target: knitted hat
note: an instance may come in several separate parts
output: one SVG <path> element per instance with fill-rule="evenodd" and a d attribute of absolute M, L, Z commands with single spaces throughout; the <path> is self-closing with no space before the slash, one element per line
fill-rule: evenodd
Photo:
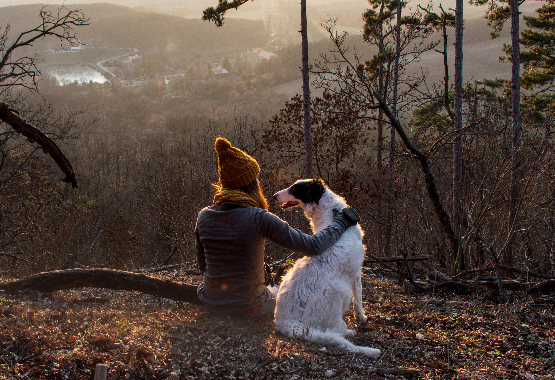
<path fill-rule="evenodd" d="M 218 174 L 221 185 L 226 188 L 239 188 L 247 185 L 255 179 L 260 172 L 260 168 L 256 160 L 241 150 L 232 146 L 230 142 L 225 138 L 217 137 L 215 144 L 215 149 L 218 155 Z"/>

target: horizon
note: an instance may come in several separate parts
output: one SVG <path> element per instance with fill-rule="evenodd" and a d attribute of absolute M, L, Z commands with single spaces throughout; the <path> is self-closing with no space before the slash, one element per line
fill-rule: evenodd
<path fill-rule="evenodd" d="M 160 1 L 144 0 L 94 0 L 90 1 L 74 0 L 65 0 L 67 1 L 53 0 L 36 1 L 30 0 L 0 0 L 0 7 L 38 4 L 74 6 L 104 3 L 119 5 L 131 8 L 145 8 L 154 10 L 158 9 L 179 7 L 199 10 L 199 19 L 202 15 L 202 10 L 208 7 L 217 5 L 218 0 L 164 0 Z M 369 5 L 368 1 L 362 0 L 355 2 L 348 0 L 307 0 L 307 7 L 314 6 L 320 4 L 323 6 L 341 3 L 348 3 L 354 7 L 358 5 L 362 8 L 367 8 Z M 254 0 L 248 2 L 238 9 L 229 11 L 226 15 L 228 17 L 240 17 L 241 14 L 249 12 L 249 5 L 261 3 L 269 0 Z M 464 8 L 465 16 L 473 17 L 477 15 L 485 14 L 488 6 L 478 6 L 469 4 Z M 455 0 L 445 0 L 438 3 L 443 5 L 445 9 L 454 10 L 455 4 Z M 429 0 L 413 1 L 408 0 L 409 9 L 418 5 L 428 4 Z M 285 1 L 294 2 L 299 0 L 283 0 Z M 533 0 L 539 2 L 543 2 L 543 0 Z"/>
<path fill-rule="evenodd" d="M 45 0 L 41 1 L 29 0 L 0 0 L 0 7 L 18 6 L 35 4 L 40 5 L 63 5 L 67 7 L 96 4 L 112 4 L 154 13 L 172 14 L 172 10 L 181 10 L 185 9 L 191 14 L 198 14 L 198 18 L 202 18 L 202 11 L 208 7 L 217 5 L 218 0 L 163 0 L 159 1 L 147 0 L 91 0 L 87 1 L 79 0 Z M 275 9 L 276 0 L 252 0 L 235 10 L 231 10 L 226 13 L 226 18 L 264 19 L 268 14 L 268 10 Z M 332 7 L 337 4 L 348 3 L 353 12 L 363 12 L 370 7 L 367 0 L 351 1 L 353 0 L 307 0 L 308 15 L 310 19 L 310 7 L 318 7 L 318 11 L 324 11 L 329 7 L 331 15 L 338 9 Z M 466 4 L 463 10 L 463 17 L 467 20 L 485 17 L 488 6 Z M 530 0 L 520 6 L 521 13 L 530 14 L 545 3 L 545 0 Z M 434 8 L 438 8 L 440 4 L 448 11 L 454 12 L 456 0 L 434 1 Z M 408 0 L 408 8 L 413 9 L 420 5 L 429 4 L 430 0 Z M 272 5 L 261 12 L 259 4 L 266 2 Z M 300 0 L 280 0 L 285 2 L 294 3 Z M 185 18 L 197 18 L 194 16 L 181 16 Z"/>

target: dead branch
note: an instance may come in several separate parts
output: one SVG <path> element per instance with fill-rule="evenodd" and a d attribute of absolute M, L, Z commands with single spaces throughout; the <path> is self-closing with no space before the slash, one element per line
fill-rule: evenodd
<path fill-rule="evenodd" d="M 530 277 L 535 277 L 544 279 L 548 279 L 555 280 L 554 276 L 550 276 L 534 272 L 522 270 L 520 269 L 504 265 L 498 265 L 499 269 L 501 269 L 514 272 L 518 274 L 523 275 Z"/>
<path fill-rule="evenodd" d="M 412 287 L 412 291 L 422 294 L 427 293 L 452 292 L 458 294 L 467 295 L 472 294 L 478 292 L 478 289 L 472 285 L 461 282 L 453 281 L 444 282 L 431 285 L 426 285 L 415 281 L 413 282 L 409 282 Z"/>
<path fill-rule="evenodd" d="M 472 285 L 481 286 L 494 290 L 499 290 L 499 288 L 507 290 L 523 290 L 529 287 L 530 283 L 526 282 L 522 282 L 517 280 L 509 279 L 487 278 L 476 280 L 471 282 Z"/>
<path fill-rule="evenodd" d="M 408 262 L 425 261 L 431 259 L 431 256 L 409 256 L 405 257 L 401 256 L 385 257 L 380 257 L 378 258 L 370 255 L 371 258 L 369 259 L 364 260 L 364 265 L 367 265 L 372 263 L 399 262 Z"/>
<path fill-rule="evenodd" d="M 410 291 L 420 294 L 432 293 L 449 292 L 466 295 L 477 293 L 487 293 L 486 289 L 494 290 L 497 294 L 500 285 L 510 290 L 515 290 L 516 292 L 509 295 L 502 294 L 494 295 L 489 294 L 488 298 L 494 300 L 499 300 L 499 299 L 511 301 L 521 296 L 532 295 L 543 295 L 555 292 L 555 280 L 548 280 L 529 287 L 530 283 L 526 283 L 513 280 L 499 280 L 495 278 L 481 281 L 472 281 L 471 283 L 454 281 L 450 281 L 429 285 L 417 282 L 406 281 L 406 284 L 412 285 Z"/>
<path fill-rule="evenodd" d="M 486 289 L 492 290 L 501 295 L 487 295 L 485 296 L 493 301 L 506 300 L 511 300 L 515 298 L 514 296 L 505 296 L 498 290 L 506 289 L 517 291 L 522 295 L 545 294 L 555 291 L 555 279 L 551 279 L 530 287 L 530 283 L 519 281 L 513 279 L 483 278 L 478 280 L 468 281 L 457 281 L 452 278 L 437 271 L 429 271 L 424 268 L 420 267 L 433 284 L 431 285 L 415 281 L 409 269 L 407 272 L 392 267 L 387 263 L 400 263 L 404 262 L 406 266 L 408 261 L 420 261 L 427 258 L 426 256 L 418 257 L 378 257 L 368 254 L 370 258 L 364 261 L 364 266 L 373 263 L 378 263 L 383 267 L 399 275 L 402 280 L 405 280 L 405 287 L 411 292 L 422 294 L 449 292 L 465 295 L 480 293 L 487 293 Z M 460 275 L 466 275 L 475 271 L 466 271 Z M 514 269 L 517 273 L 519 270 L 507 266 L 506 269 Z M 436 282 L 431 280 L 433 278 L 442 282 Z M 494 271 L 496 268 L 492 268 L 488 271 Z M 483 269 L 475 272 L 486 271 Z"/>
<path fill-rule="evenodd" d="M 44 292 L 53 292 L 61 290 L 80 288 L 100 288 L 116 290 L 135 291 L 167 299 L 195 304 L 202 304 L 197 295 L 197 286 L 150 277 L 143 274 L 107 269 L 73 269 L 40 273 L 21 280 L 0 284 L 0 290 L 11 291 L 33 290 Z"/>
<path fill-rule="evenodd" d="M 555 280 L 548 280 L 543 282 L 529 288 L 525 290 L 526 293 L 530 295 L 535 294 L 546 294 L 550 293 L 555 292 Z"/>
<path fill-rule="evenodd" d="M 11 109 L 6 103 L 0 102 L 0 120 L 1 120 L 9 125 L 17 132 L 25 136 L 29 141 L 38 143 L 45 154 L 49 154 L 54 160 L 58 166 L 66 176 L 63 181 L 66 182 L 71 183 L 73 188 L 77 188 L 78 186 L 73 168 L 70 162 L 63 153 L 54 141 L 43 132 L 29 123 L 15 111 Z"/>

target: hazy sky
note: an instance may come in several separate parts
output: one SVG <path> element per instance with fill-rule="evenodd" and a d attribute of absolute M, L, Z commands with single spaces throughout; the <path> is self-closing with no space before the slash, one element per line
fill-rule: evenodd
<path fill-rule="evenodd" d="M 118 4 L 132 7 L 139 6 L 153 7 L 162 6 L 183 6 L 204 8 L 208 6 L 216 6 L 219 0 L 66 0 L 64 4 L 80 4 L 97 3 L 101 2 Z M 42 3 L 53 4 L 62 4 L 63 1 L 59 0 L 0 0 L 0 6 Z M 367 4 L 367 1 L 363 0 L 307 0 L 307 5 L 348 2 L 351 4 L 358 1 L 362 4 Z M 455 3 L 455 0 L 441 0 L 440 2 L 446 7 L 454 7 Z M 428 0 L 413 0 L 409 2 L 412 5 L 428 3 Z M 264 0 L 255 0 L 258 1 L 266 1 Z"/>
<path fill-rule="evenodd" d="M 84 4 L 93 3 L 110 3 L 133 7 L 159 8 L 184 7 L 191 9 L 198 9 L 200 18 L 202 10 L 209 6 L 216 6 L 219 0 L 65 0 L 66 5 Z M 358 1 L 362 10 L 369 3 L 365 0 L 307 0 L 307 5 L 312 6 L 319 4 L 324 10 L 326 4 L 348 2 L 351 6 L 355 6 Z M 0 0 L 0 7 L 14 5 L 46 3 L 47 4 L 61 4 L 65 2 L 61 0 Z M 464 14 L 465 18 L 481 17 L 486 12 L 486 7 L 482 6 L 478 7 L 465 3 Z M 456 0 L 434 0 L 434 3 L 438 5 L 441 3 L 446 10 L 450 8 L 454 9 Z M 544 3 L 539 1 L 529 2 L 528 1 L 521 6 L 523 11 L 534 9 L 538 6 L 540 6 Z M 414 8 L 419 4 L 427 4 L 429 0 L 409 0 L 409 7 Z M 240 17 L 241 9 L 248 9 L 248 3 L 237 11 L 234 10 L 230 11 L 230 17 Z M 256 0 L 258 2 L 271 1 L 273 0 Z M 289 0 L 298 2 L 300 0 Z"/>
<path fill-rule="evenodd" d="M 191 6 L 189 5 L 198 6 L 204 6 L 217 5 L 218 0 L 66 0 L 65 4 L 78 4 L 101 3 L 113 3 L 132 7 L 137 6 L 147 6 L 151 7 L 160 6 Z M 65 1 L 57 0 L 0 0 L 0 6 L 41 3 L 54 4 L 61 4 Z M 265 0 L 258 0 L 261 1 Z"/>

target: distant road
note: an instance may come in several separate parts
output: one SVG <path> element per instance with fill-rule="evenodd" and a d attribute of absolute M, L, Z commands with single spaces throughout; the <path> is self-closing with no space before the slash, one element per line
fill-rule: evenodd
<path fill-rule="evenodd" d="M 138 49 L 133 49 L 132 53 L 128 53 L 114 57 L 106 59 L 97 63 L 97 67 L 100 69 L 101 73 L 106 73 L 114 79 L 119 79 L 116 75 L 104 67 L 103 64 L 108 61 L 124 57 L 130 55 L 138 53 Z"/>

